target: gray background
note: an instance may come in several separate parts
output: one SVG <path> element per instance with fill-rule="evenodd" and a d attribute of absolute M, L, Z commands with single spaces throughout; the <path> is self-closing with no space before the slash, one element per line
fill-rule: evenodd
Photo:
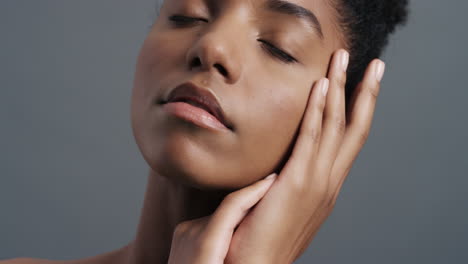
<path fill-rule="evenodd" d="M 143 200 L 147 175 L 147 167 L 138 150 L 131 134 L 129 110 L 134 66 L 139 48 L 155 15 L 155 0 L 134 1 L 110 0 L 90 1 L 34 0 L 1 0 L 0 8 L 0 258 L 27 257 L 55 259 L 75 259 L 98 255 L 123 246 L 134 237 Z M 468 263 L 468 199 L 466 192 L 468 181 L 466 165 L 468 145 L 466 139 L 468 132 L 465 104 L 468 97 L 466 68 L 468 40 L 466 34 L 468 1 L 413 0 L 411 4 L 411 18 L 407 26 L 392 37 L 392 41 L 383 58 L 388 65 L 374 118 L 371 134 L 344 185 L 335 209 L 318 234 L 306 253 L 295 263 Z"/>

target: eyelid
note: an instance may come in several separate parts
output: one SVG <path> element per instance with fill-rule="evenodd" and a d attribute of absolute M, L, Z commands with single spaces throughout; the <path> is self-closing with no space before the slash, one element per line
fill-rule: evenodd
<path fill-rule="evenodd" d="M 270 42 L 262 39 L 258 39 L 258 41 L 262 42 L 263 44 L 268 46 L 268 52 L 273 53 L 272 55 L 282 60 L 283 62 L 290 63 L 298 62 L 296 58 L 295 58 L 287 52 L 278 47 Z M 270 50 L 272 49 L 276 50 L 274 51 Z"/>
<path fill-rule="evenodd" d="M 200 17 L 195 17 L 179 14 L 172 14 L 174 15 L 170 15 L 168 18 L 171 22 L 178 23 L 176 22 L 183 23 L 188 23 L 192 21 L 195 22 L 195 21 L 199 21 L 208 22 L 208 20 Z M 176 19 L 183 19 L 188 20 L 183 22 L 179 21 L 176 21 Z"/>
<path fill-rule="evenodd" d="M 278 59 L 285 63 L 292 63 L 297 62 L 299 61 L 287 52 L 275 45 L 268 41 L 262 39 L 258 39 L 262 44 L 268 46 L 268 48 L 264 47 L 266 46 L 261 46 L 264 48 L 273 56 Z M 174 14 L 168 17 L 169 20 L 177 26 L 190 26 L 190 24 L 199 21 L 208 22 L 208 20 L 203 18 L 187 16 L 188 15 Z M 186 21 L 179 21 L 176 19 L 181 19 Z"/>

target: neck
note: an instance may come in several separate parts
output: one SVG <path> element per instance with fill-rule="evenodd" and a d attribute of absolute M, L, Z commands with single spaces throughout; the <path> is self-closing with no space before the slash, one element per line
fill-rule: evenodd
<path fill-rule="evenodd" d="M 209 215 L 213 213 L 227 193 L 218 191 L 204 191 L 181 184 L 167 177 L 163 177 L 150 169 L 144 201 L 136 237 L 127 248 L 128 264 L 152 264 L 167 263 L 169 257 L 173 233 L 176 227 L 180 222 L 197 218 Z"/>

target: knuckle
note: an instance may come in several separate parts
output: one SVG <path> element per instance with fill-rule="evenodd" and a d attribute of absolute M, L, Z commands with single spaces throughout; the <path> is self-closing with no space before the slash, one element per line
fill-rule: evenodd
<path fill-rule="evenodd" d="M 377 84 L 373 86 L 372 86 L 367 89 L 372 98 L 375 100 L 377 99 L 379 92 L 379 85 Z"/>
<path fill-rule="evenodd" d="M 319 102 L 314 103 L 314 108 L 315 108 L 314 110 L 318 113 L 323 113 L 326 103 L 326 97 L 322 96 L 321 99 L 317 100 Z"/>
<path fill-rule="evenodd" d="M 309 130 L 309 137 L 311 138 L 312 142 L 317 143 L 319 142 L 320 136 L 320 131 L 317 130 L 319 129 L 312 128 L 310 129 Z"/>
<path fill-rule="evenodd" d="M 343 73 L 337 74 L 336 78 L 335 79 L 335 83 L 338 87 L 343 88 L 345 87 L 346 81 L 346 75 L 343 71 Z"/>
<path fill-rule="evenodd" d="M 346 121 L 344 116 L 340 115 L 335 115 L 333 119 L 334 119 L 334 123 L 337 131 L 341 134 L 343 134 L 345 132 L 346 126 Z"/>
<path fill-rule="evenodd" d="M 314 144 L 319 142 L 321 133 L 319 128 L 312 126 L 314 125 L 309 124 L 305 126 L 304 133 L 306 136 L 306 137 L 310 139 Z"/>

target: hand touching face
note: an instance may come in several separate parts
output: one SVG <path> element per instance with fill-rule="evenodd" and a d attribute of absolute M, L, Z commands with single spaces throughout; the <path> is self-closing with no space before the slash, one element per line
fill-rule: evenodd
<path fill-rule="evenodd" d="M 370 63 L 364 77 L 352 97 L 349 117 L 345 113 L 345 96 L 344 87 L 346 80 L 344 70 L 347 64 L 347 53 L 340 49 L 334 56 L 329 75 L 315 84 L 301 126 L 299 135 L 291 156 L 273 184 L 259 202 L 240 223 L 232 237 L 228 254 L 223 263 L 293 263 L 306 249 L 323 223 L 332 211 L 341 188 L 355 160 L 367 139 L 370 129 L 381 81 L 384 71 L 384 63 L 376 58 Z"/>
<path fill-rule="evenodd" d="M 271 173 L 281 169 L 294 143 L 313 83 L 326 74 L 332 52 L 342 45 L 338 34 L 334 29 L 333 13 L 324 1 L 294 1 L 299 5 L 314 13 L 321 26 L 320 30 L 304 20 L 274 8 L 270 1 L 217 1 L 171 0 L 164 3 L 157 21 L 148 35 L 141 49 L 137 64 L 132 99 L 132 127 L 136 141 L 145 159 L 152 169 L 164 176 L 171 177 L 202 189 L 239 188 L 246 186 Z M 188 81 L 212 92 L 217 98 L 227 117 L 233 124 L 233 130 L 221 132 L 207 129 L 168 114 L 157 103 L 178 85 Z"/>
<path fill-rule="evenodd" d="M 348 54 L 343 50 L 338 50 L 334 56 L 329 75 L 315 83 L 309 98 L 306 112 L 302 120 L 297 142 L 284 168 L 273 182 L 272 175 L 247 187 L 227 195 L 212 215 L 179 223 L 173 237 L 169 263 L 293 263 L 309 245 L 321 226 L 333 209 L 342 185 L 354 161 L 364 144 L 369 133 L 381 80 L 384 70 L 384 64 L 376 59 L 369 65 L 363 80 L 356 89 L 352 99 L 350 115 L 345 117 L 345 70 L 348 63 Z"/>

